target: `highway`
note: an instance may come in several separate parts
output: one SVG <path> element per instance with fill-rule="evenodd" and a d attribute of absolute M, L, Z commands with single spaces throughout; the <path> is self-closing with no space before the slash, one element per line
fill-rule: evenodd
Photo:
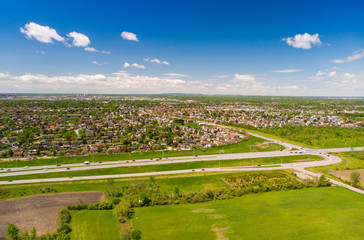
<path fill-rule="evenodd" d="M 0 181 L 0 185 L 37 183 L 48 182 L 61 182 L 66 181 L 89 180 L 116 178 L 125 178 L 162 175 L 181 174 L 196 172 L 221 172 L 244 171 L 261 171 L 287 169 L 293 169 L 301 172 L 298 176 L 303 176 L 319 177 L 321 174 L 310 172 L 304 168 L 329 165 L 339 163 L 342 161 L 339 157 L 327 154 L 330 152 L 345 152 L 354 150 L 359 151 L 364 150 L 364 147 L 348 148 L 322 149 L 317 149 L 305 148 L 289 143 L 284 142 L 261 136 L 257 134 L 249 133 L 249 134 L 284 146 L 286 149 L 281 151 L 241 153 L 229 154 L 203 155 L 199 156 L 177 157 L 157 160 L 145 159 L 138 160 L 96 163 L 91 163 L 90 165 L 78 164 L 71 164 L 63 165 L 59 167 L 53 166 L 46 167 L 42 166 L 30 167 L 28 169 L 20 168 L 15 168 L 10 172 L 1 172 L 0 177 L 11 176 L 15 176 L 40 173 L 46 173 L 68 171 L 75 171 L 108 168 L 139 166 L 179 163 L 202 161 L 218 161 L 242 159 L 247 159 L 290 156 L 303 154 L 318 155 L 325 159 L 318 161 L 300 162 L 257 166 L 226 167 L 216 168 L 194 169 L 167 171 L 124 174 L 90 176 L 74 177 L 52 178 L 6 181 Z M 344 187 L 362 194 L 364 194 L 364 191 L 352 187 L 346 184 L 330 179 L 333 184 Z M 291 148 L 300 149 L 292 151 Z"/>

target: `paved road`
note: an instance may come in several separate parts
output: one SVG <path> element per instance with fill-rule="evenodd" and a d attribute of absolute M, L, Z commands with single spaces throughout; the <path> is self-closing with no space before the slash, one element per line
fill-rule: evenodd
<path fill-rule="evenodd" d="M 339 163 L 342 161 L 339 157 L 327 154 L 330 152 L 344 152 L 353 150 L 358 151 L 364 150 L 364 147 L 355 148 L 315 149 L 305 148 L 292 144 L 276 140 L 256 134 L 250 133 L 251 135 L 283 145 L 286 149 L 281 151 L 263 152 L 240 153 L 232 154 L 207 155 L 195 157 L 178 157 L 154 161 L 147 159 L 135 160 L 131 161 L 107 162 L 85 166 L 82 164 L 70 164 L 60 167 L 46 169 L 46 172 L 78 171 L 83 170 L 135 166 L 140 166 L 177 163 L 200 161 L 220 161 L 238 159 L 248 159 L 287 156 L 302 154 L 309 154 L 322 156 L 325 160 L 316 161 L 280 164 L 263 166 L 258 168 L 250 166 L 218 168 L 195 169 L 168 171 L 126 174 L 108 175 L 89 176 L 77 177 L 57 178 L 37 179 L 9 181 L 0 181 L 0 185 L 15 184 L 37 183 L 44 182 L 58 182 L 65 181 L 86 180 L 116 178 L 120 178 L 137 177 L 174 174 L 180 174 L 194 172 L 220 172 L 243 171 L 261 171 L 287 169 L 294 169 L 301 172 L 298 176 L 304 178 L 311 176 L 319 178 L 320 174 L 314 173 L 307 170 L 305 168 L 329 165 Z M 13 169 L 18 172 L 11 172 L 1 173 L 0 177 L 13 176 L 41 173 L 45 173 L 44 166 L 39 167 L 31 167 L 28 169 L 21 168 Z M 364 191 L 355 188 L 346 184 L 330 179 L 333 184 L 341 186 L 362 194 L 364 194 Z M 292 148 L 300 149 L 292 152 Z"/>

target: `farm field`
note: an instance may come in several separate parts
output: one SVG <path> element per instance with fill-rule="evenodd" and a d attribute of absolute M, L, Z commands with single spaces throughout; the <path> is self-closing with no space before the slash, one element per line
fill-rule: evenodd
<path fill-rule="evenodd" d="M 195 204 L 147 207 L 135 209 L 135 215 L 132 221 L 133 227 L 142 231 L 143 239 L 265 239 L 362 239 L 364 232 L 362 225 L 364 221 L 364 202 L 362 196 L 345 189 L 334 187 L 327 188 L 316 188 L 253 194 L 234 199 Z M 159 220 L 151 222 L 151 218 Z"/>
<path fill-rule="evenodd" d="M 252 136 L 246 141 L 243 141 L 239 143 L 217 147 L 207 148 L 202 151 L 198 149 L 194 151 L 193 150 L 185 151 L 167 151 L 141 152 L 117 154 L 98 155 L 98 154 L 87 156 L 83 156 L 50 158 L 46 158 L 30 160 L 8 161 L 4 161 L 0 162 L 0 168 L 9 168 L 29 166 L 41 166 L 61 164 L 65 164 L 82 163 L 85 161 L 95 162 L 106 161 L 112 161 L 136 159 L 144 159 L 164 157 L 175 157 L 199 155 L 208 155 L 224 153 L 224 154 L 233 153 L 255 152 L 279 150 L 284 148 L 282 146 L 274 143 L 264 144 L 266 141 L 260 138 Z"/>
<path fill-rule="evenodd" d="M 71 235 L 71 240 L 98 240 L 102 239 L 115 240 L 120 240 L 120 228 L 119 223 L 112 213 L 112 210 L 85 210 L 83 211 L 76 211 L 72 218 L 71 225 L 72 230 Z"/>
<path fill-rule="evenodd" d="M 49 173 L 42 173 L 25 175 L 13 176 L 8 176 L 0 177 L 0 180 L 4 181 L 11 180 L 38 179 L 48 178 L 67 177 L 84 176 L 107 175 L 117 174 L 138 173 L 148 172 L 169 171 L 175 170 L 194 169 L 205 168 L 224 167 L 247 166 L 251 166 L 253 161 L 254 165 L 273 164 L 287 163 L 304 161 L 308 161 L 321 160 L 322 157 L 314 155 L 297 155 L 293 156 L 261 158 L 234 160 L 212 161 L 200 161 L 185 163 L 160 164 L 156 165 L 126 167 L 110 168 L 100 169 L 96 169 L 80 171 L 68 171 Z"/>
<path fill-rule="evenodd" d="M 359 169 L 357 170 L 348 170 L 332 171 L 332 174 L 335 176 L 347 181 L 351 181 L 351 173 L 354 172 L 358 172 L 360 175 L 360 182 L 363 186 L 364 184 L 364 169 Z"/>
<path fill-rule="evenodd" d="M 63 208 L 69 205 L 79 203 L 79 200 L 86 204 L 100 202 L 103 198 L 104 194 L 101 192 L 85 192 L 81 193 L 68 193 L 44 195 L 37 196 L 13 200 L 0 201 L 0 239 L 6 237 L 6 230 L 9 223 L 15 224 L 20 230 L 20 232 L 26 230 L 30 231 L 32 227 L 36 228 L 39 235 L 49 232 L 54 232 L 57 227 L 57 222 L 58 212 Z"/>

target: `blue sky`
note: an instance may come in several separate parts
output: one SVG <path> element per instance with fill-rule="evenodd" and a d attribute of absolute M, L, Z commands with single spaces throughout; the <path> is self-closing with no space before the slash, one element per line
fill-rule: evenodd
<path fill-rule="evenodd" d="M 267 95 L 319 96 L 364 96 L 364 3 L 357 1 L 169 1 L 5 1 L 0 10 L 0 92 L 67 93 L 113 93 L 118 94 L 141 93 L 166 93 L 170 92 L 218 94 Z"/>

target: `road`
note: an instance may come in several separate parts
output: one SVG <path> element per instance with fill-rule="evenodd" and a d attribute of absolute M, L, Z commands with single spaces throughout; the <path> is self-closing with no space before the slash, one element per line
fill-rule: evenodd
<path fill-rule="evenodd" d="M 14 171 L 0 173 L 0 177 L 25 175 L 30 174 L 69 171 L 76 171 L 94 169 L 139 166 L 179 163 L 201 161 L 219 161 L 239 159 L 248 159 L 274 157 L 280 157 L 304 154 L 318 155 L 323 157 L 324 159 L 320 161 L 300 162 L 281 164 L 277 164 L 258 167 L 250 166 L 214 168 L 180 170 L 156 172 L 154 172 L 108 175 L 56 178 L 36 179 L 25 180 L 7 181 L 0 181 L 0 185 L 37 183 L 46 182 L 57 182 L 83 180 L 91 180 L 113 178 L 124 178 L 163 175 L 180 174 L 195 172 L 221 172 L 244 171 L 265 171 L 270 170 L 293 169 L 301 172 L 298 176 L 304 178 L 309 176 L 318 178 L 321 174 L 310 172 L 304 168 L 323 166 L 339 163 L 342 161 L 339 157 L 327 154 L 330 152 L 344 152 L 353 150 L 358 151 L 364 150 L 364 147 L 350 148 L 320 149 L 316 149 L 304 148 L 293 144 L 275 140 L 267 137 L 261 136 L 257 134 L 249 133 L 249 134 L 284 146 L 286 149 L 281 151 L 261 152 L 226 154 L 208 155 L 193 157 L 177 157 L 166 159 L 162 159 L 158 161 L 154 160 L 146 159 L 127 161 L 95 163 L 86 166 L 83 164 L 70 164 L 59 167 L 46 168 L 46 172 L 44 166 L 30 167 L 28 169 L 20 168 L 11 169 Z M 364 191 L 331 179 L 329 179 L 333 184 L 344 187 L 364 195 Z M 299 150 L 291 151 L 292 147 Z"/>

